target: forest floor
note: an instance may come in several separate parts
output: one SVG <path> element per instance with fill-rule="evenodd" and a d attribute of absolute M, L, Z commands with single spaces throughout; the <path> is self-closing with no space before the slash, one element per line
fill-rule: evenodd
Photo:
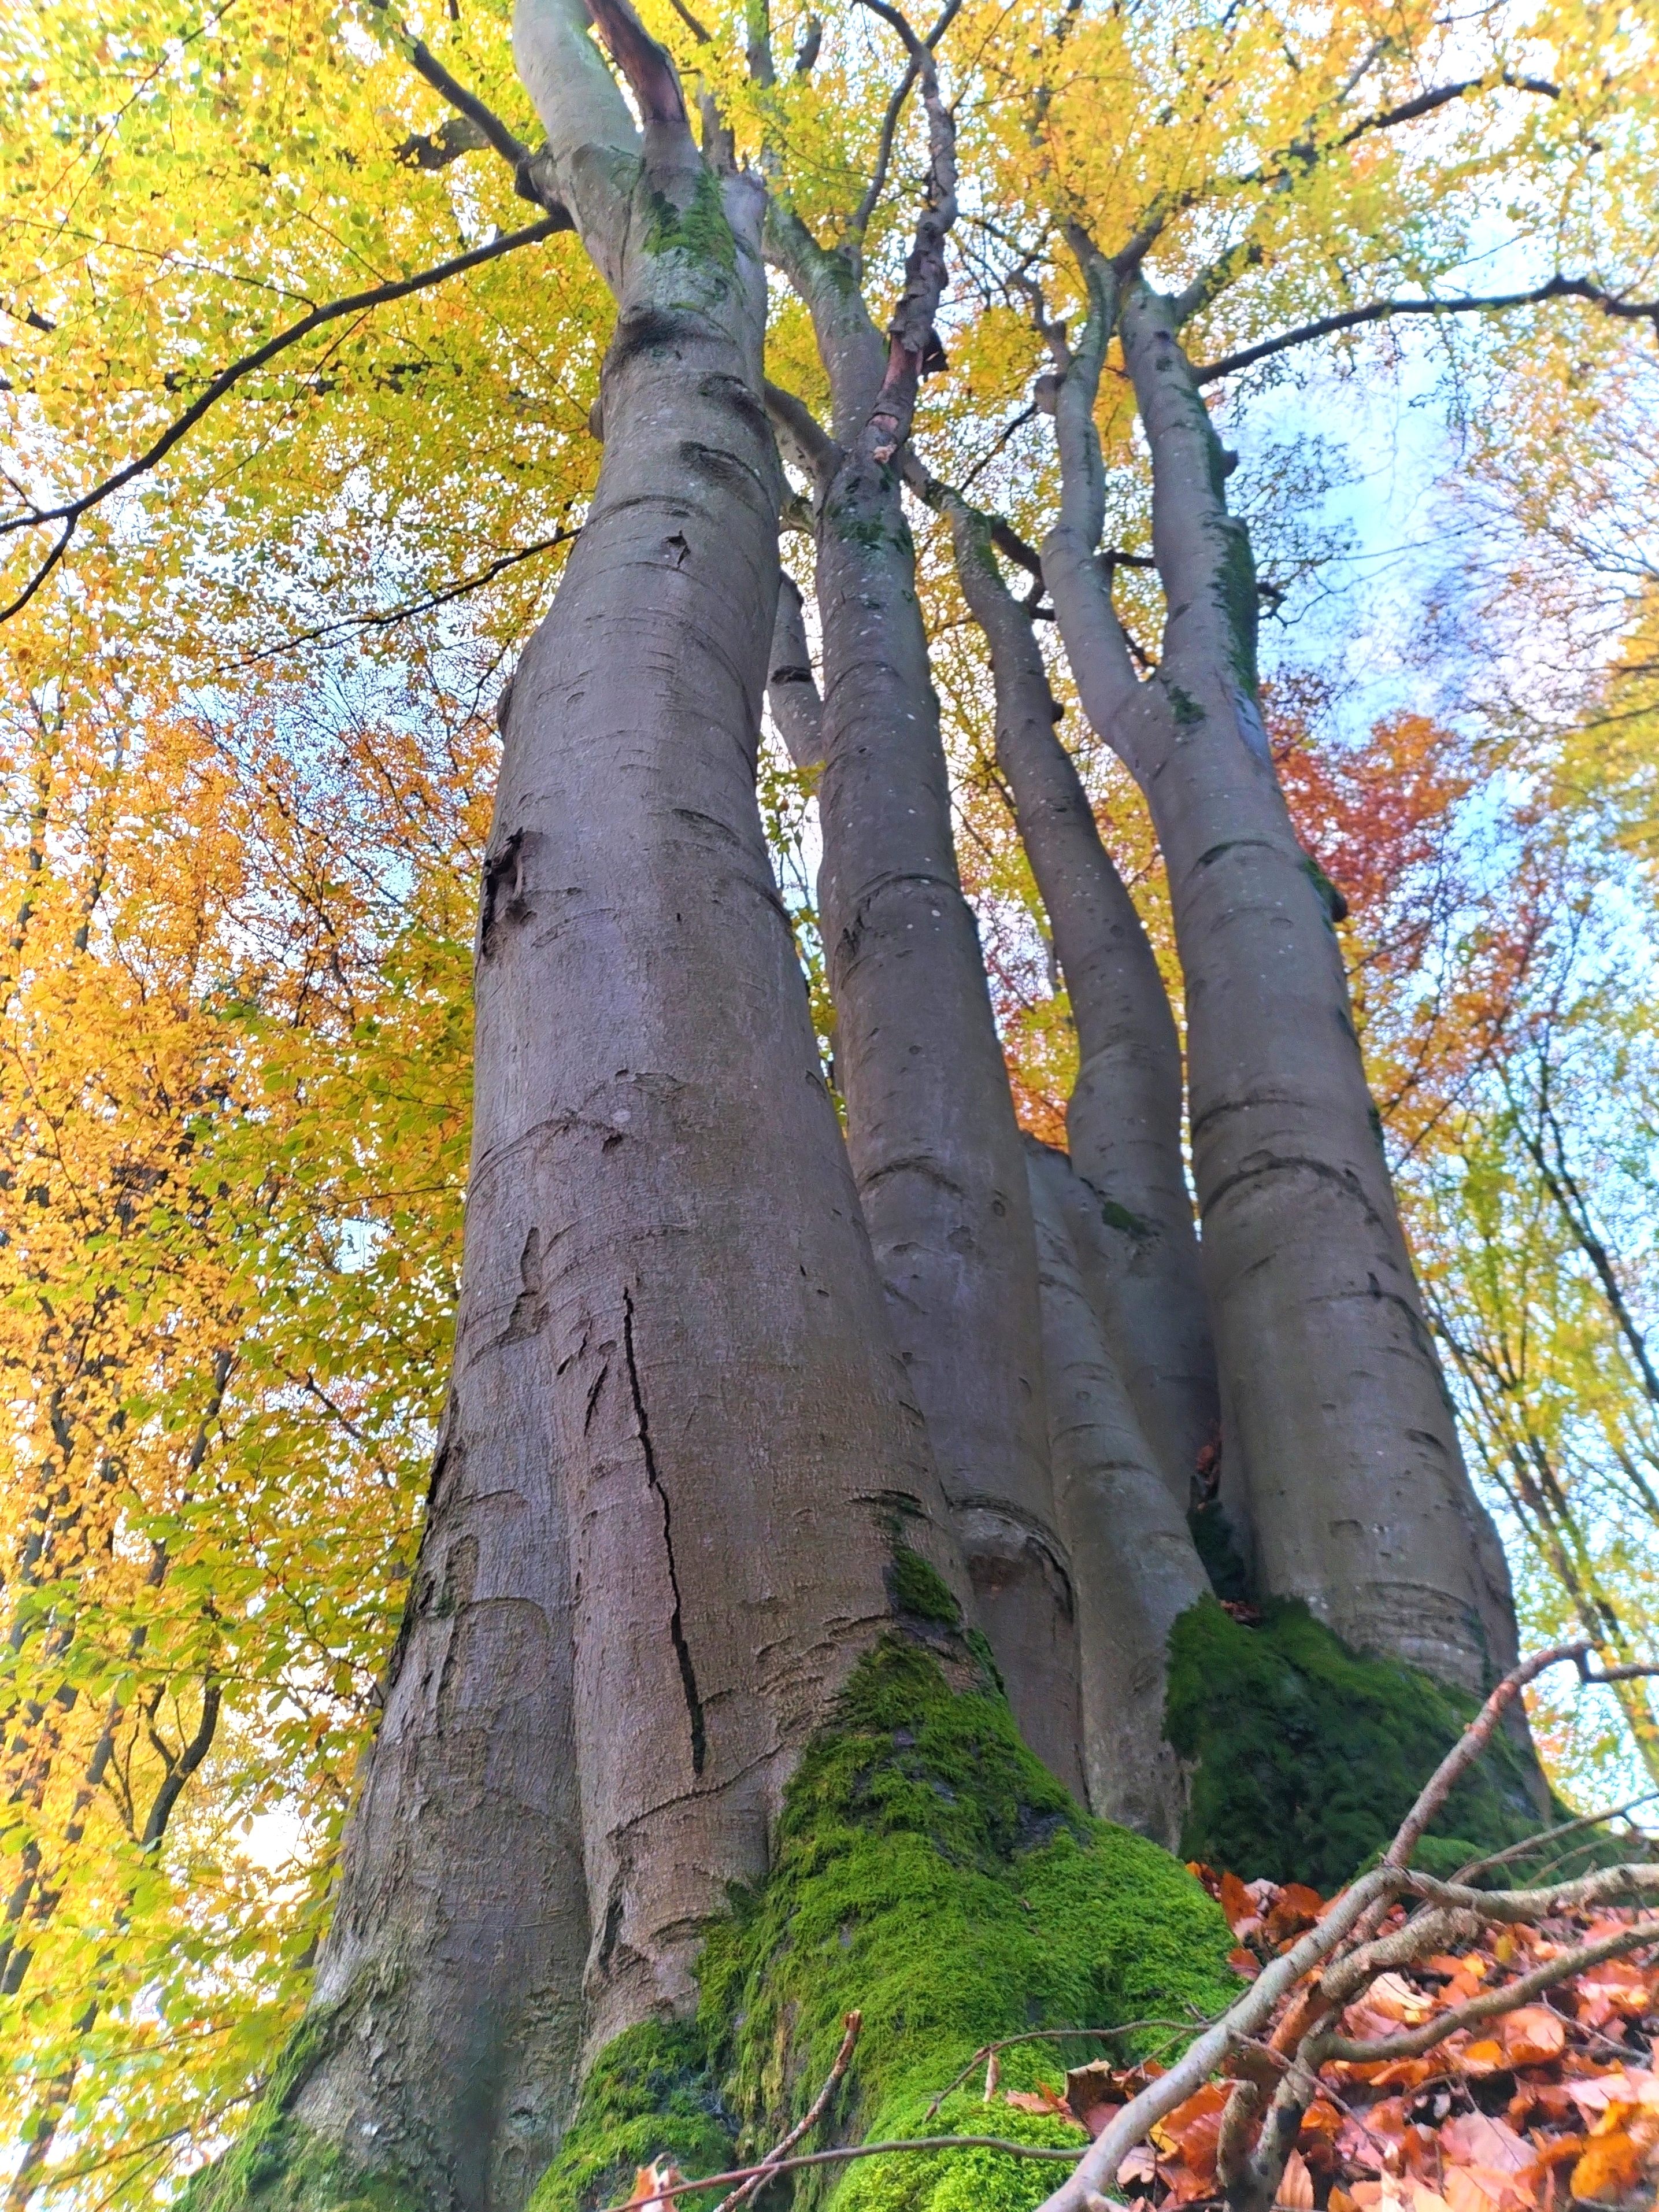
<path fill-rule="evenodd" d="M 1277 2193 L 1287 2212 L 1553 2212 L 1574 2202 L 1601 2207 L 1651 2207 L 1659 2175 L 1659 1965 L 1616 1956 L 1586 1968 L 1533 2002 L 1452 2033 L 1423 2055 L 1376 2062 L 1327 2060 Z M 1565 1952 L 1600 1942 L 1638 1923 L 1638 1911 L 1603 1908 L 1560 1912 L 1534 1924 L 1486 1927 L 1479 1941 L 1380 1975 L 1342 2015 L 1341 2032 L 1356 2041 L 1395 2039 L 1476 1997 L 1497 1992 Z M 1220 2204 L 1216 2162 L 1223 2112 L 1235 2082 L 1212 2079 L 1161 2121 L 1120 2171 L 1122 2194 L 1137 2212 Z M 1234 1963 L 1249 1976 L 1290 1947 L 1328 1907 L 1305 1885 L 1250 1881 L 1197 1864 L 1193 1869 L 1223 1907 L 1239 1943 Z M 1069 2119 L 1093 2138 L 1160 2069 L 1156 2060 L 1125 2070 L 1097 2062 L 1028 2091 L 998 2087 L 998 2053 L 986 2053 L 988 2100 Z M 1398 1906 L 1378 1934 L 1405 1920 Z"/>

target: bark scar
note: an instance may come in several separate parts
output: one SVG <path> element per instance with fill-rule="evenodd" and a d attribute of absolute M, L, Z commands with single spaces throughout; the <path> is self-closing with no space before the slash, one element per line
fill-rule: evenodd
<path fill-rule="evenodd" d="M 634 1304 L 631 1291 L 625 1287 L 623 1345 L 633 1405 L 648 1481 L 660 1504 L 668 1577 L 673 1601 L 669 1628 L 678 1665 L 690 1722 L 693 1775 L 702 1775 L 706 1762 L 707 1745 L 705 1716 L 684 1626 L 682 1599 L 673 1547 L 671 1504 L 656 1465 L 635 1355 L 634 1332 Z"/>

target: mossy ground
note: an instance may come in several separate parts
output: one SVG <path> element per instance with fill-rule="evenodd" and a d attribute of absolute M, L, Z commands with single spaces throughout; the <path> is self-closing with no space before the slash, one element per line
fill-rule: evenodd
<path fill-rule="evenodd" d="M 1384 1849 L 1423 1784 L 1474 1714 L 1476 1702 L 1398 1662 L 1358 1656 L 1296 1601 L 1267 1601 L 1255 1627 L 1236 1621 L 1214 1599 L 1205 1599 L 1179 1619 L 1171 1635 L 1166 1733 L 1177 1752 L 1196 1763 L 1182 1845 L 1186 1855 L 1243 1875 L 1305 1881 L 1328 1894 Z M 1417 1855 L 1425 1869 L 1443 1872 L 1537 1831 L 1523 1754 L 1502 1729 L 1483 1758 L 1458 1786 Z"/>
<path fill-rule="evenodd" d="M 1147 1841 L 1087 1817 L 1020 1742 L 1005 1698 L 957 1636 L 936 1628 L 930 1638 L 891 1633 L 859 1666 L 830 1727 L 811 1747 L 788 1790 L 773 1875 L 710 1933 L 703 1958 L 700 2016 L 694 2030 L 638 2029 L 605 2053 L 560 2157 L 537 2190 L 534 2212 L 587 2212 L 625 2196 L 635 2165 L 666 2152 L 693 2172 L 716 2148 L 699 2128 L 729 2126 L 722 2142 L 757 2150 L 809 2105 L 830 2070 L 850 2008 L 865 2020 L 853 2067 L 824 2128 L 834 2141 L 937 2132 L 990 2133 L 1036 2142 L 1081 2143 L 1077 2130 L 960 2090 L 931 2122 L 926 2108 L 982 2043 L 1036 2026 L 1105 2027 L 1147 2017 L 1185 2023 L 1224 2007 L 1239 1986 L 1224 1962 L 1232 1941 L 1218 1912 L 1181 1864 Z M 833 2200 L 842 2212 L 1024 2212 L 1054 2186 L 1060 2168 L 977 2151 L 872 2160 L 801 2177 L 793 2190 L 796 2212 Z M 1058 2078 L 1100 2044 L 1020 2045 L 1004 2055 L 1004 2084 Z M 703 2071 L 675 2072 L 676 2092 L 660 2099 L 667 2038 L 698 2038 Z M 1143 2051 L 1179 2033 L 1179 2027 L 1125 2037 L 1118 2048 Z"/>

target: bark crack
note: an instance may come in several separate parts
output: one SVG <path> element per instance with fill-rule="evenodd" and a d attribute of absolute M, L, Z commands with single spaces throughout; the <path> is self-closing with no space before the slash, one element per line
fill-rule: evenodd
<path fill-rule="evenodd" d="M 670 1499 L 657 1468 L 635 1355 L 634 1335 L 634 1305 L 631 1291 L 625 1287 L 623 1346 L 633 1404 L 648 1481 L 660 1504 L 668 1577 L 673 1601 L 669 1626 L 690 1720 L 693 1775 L 702 1775 L 706 1762 L 707 1745 L 705 1716 L 684 1626 L 682 1599 L 674 1552 Z"/>

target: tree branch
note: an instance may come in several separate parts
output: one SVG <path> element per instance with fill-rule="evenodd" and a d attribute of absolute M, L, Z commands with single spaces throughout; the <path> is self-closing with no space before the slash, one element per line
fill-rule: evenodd
<path fill-rule="evenodd" d="M 608 51 L 639 103 L 644 122 L 683 130 L 690 138 L 690 121 L 678 78 L 669 53 L 647 31 L 629 0 L 584 0 L 587 11 Z"/>
<path fill-rule="evenodd" d="M 844 2037 L 830 2072 L 809 2111 L 762 2161 L 757 2172 L 720 2203 L 714 2212 L 736 2212 L 736 2208 L 753 2198 L 778 2170 L 793 2147 L 811 2130 L 823 2113 L 836 2089 L 845 2075 L 862 2025 L 862 2014 L 855 2009 L 844 2015 Z"/>
<path fill-rule="evenodd" d="M 1531 290 L 1494 295 L 1462 295 L 1426 300 L 1386 300 L 1328 316 L 1193 370 L 1195 381 L 1200 386 L 1249 367 L 1261 360 L 1298 345 L 1359 326 L 1399 316 L 1456 314 L 1499 312 L 1565 297 L 1588 301 L 1614 319 L 1650 321 L 1659 336 L 1659 301 L 1631 301 L 1589 280 L 1558 275 Z"/>
<path fill-rule="evenodd" d="M 1422 2027 L 1395 2037 L 1368 2041 L 1334 2036 L 1324 2039 L 1324 2051 L 1331 2058 L 1358 2063 L 1382 2063 L 1423 2055 L 1460 2030 L 1502 2015 L 1583 1970 L 1632 1950 L 1659 1943 L 1659 1921 L 1642 1921 L 1599 1942 L 1567 1948 L 1528 1974 L 1434 2016 Z"/>
<path fill-rule="evenodd" d="M 841 448 L 823 429 L 806 404 L 796 395 L 769 380 L 764 386 L 764 404 L 775 430 L 793 450 L 801 470 L 822 486 L 833 473 L 841 459 Z"/>
<path fill-rule="evenodd" d="M 930 157 L 927 200 L 906 264 L 904 283 L 888 327 L 889 358 L 882 384 L 863 434 L 877 462 L 889 461 L 908 439 L 920 378 L 932 368 L 944 365 L 933 323 L 947 279 L 944 247 L 957 211 L 955 125 L 941 95 L 933 49 L 957 13 L 961 0 L 948 0 L 926 40 L 920 40 L 901 11 L 885 0 L 864 0 L 864 3 L 894 27 L 905 42 L 921 88 L 928 119 Z"/>
<path fill-rule="evenodd" d="M 0 538 L 53 522 L 65 525 L 59 541 L 23 592 L 0 612 L 2 623 L 25 606 L 63 555 L 78 522 L 87 514 L 155 465 L 189 433 L 234 386 L 289 348 L 331 322 L 407 297 L 573 226 L 570 216 L 562 209 L 538 222 L 410 277 L 397 279 L 319 307 L 219 373 L 194 403 L 177 417 L 141 454 L 76 499 L 0 521 Z"/>
<path fill-rule="evenodd" d="M 267 647 L 251 653 L 232 662 L 220 664 L 219 672 L 227 675 L 343 632 L 381 630 L 447 605 L 489 583 L 504 572 L 539 554 L 575 539 L 580 533 L 580 526 L 559 528 L 550 536 L 496 558 L 477 573 L 445 588 L 382 612 L 343 617 L 289 635 Z"/>
<path fill-rule="evenodd" d="M 439 171 L 468 153 L 485 149 L 492 144 L 488 134 L 470 118 L 459 114 L 446 118 L 433 131 L 410 134 L 397 147 L 395 158 L 403 164 L 430 173 Z"/>
<path fill-rule="evenodd" d="M 778 2160 L 775 2164 L 750 2166 L 654 2188 L 645 2204 L 665 2204 L 684 2195 L 754 2179 L 872 2157 L 945 2150 L 986 2148 L 1010 2155 L 1044 2161 L 1075 2162 L 1081 2150 L 1025 2143 L 989 2136 L 945 2135 L 852 2145 Z M 630 2212 L 628 2205 L 605 2207 L 605 2212 Z"/>

